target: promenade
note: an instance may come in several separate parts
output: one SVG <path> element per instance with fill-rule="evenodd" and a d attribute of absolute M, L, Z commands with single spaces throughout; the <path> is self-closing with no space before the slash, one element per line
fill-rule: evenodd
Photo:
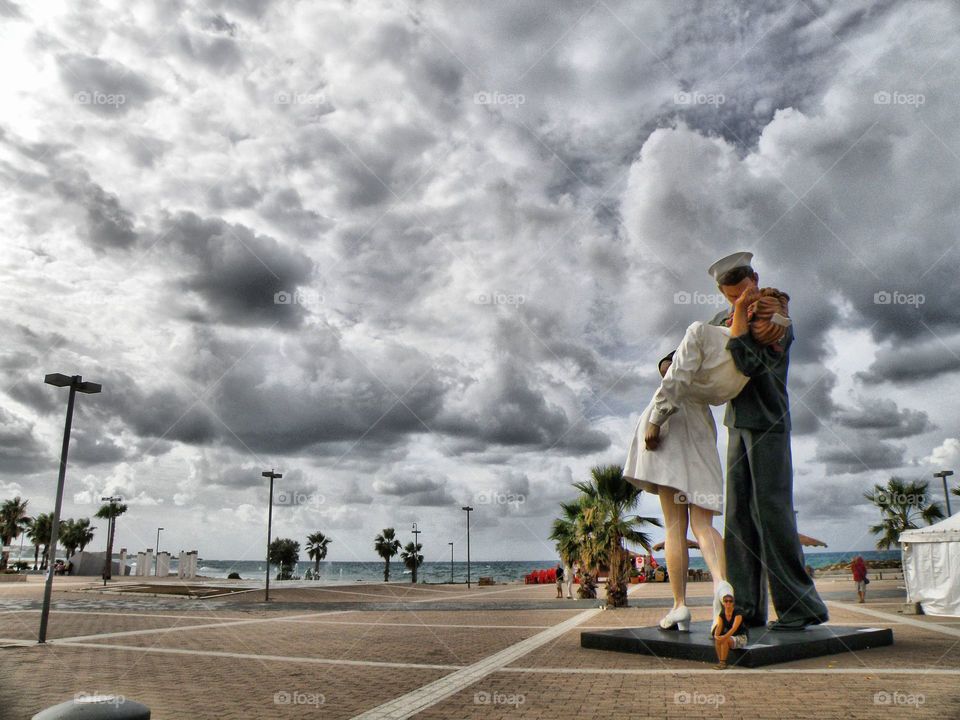
<path fill-rule="evenodd" d="M 116 693 L 149 705 L 155 718 L 590 718 L 960 718 L 960 620 L 897 614 L 903 602 L 902 580 L 888 579 L 871 582 L 867 604 L 857 604 L 851 581 L 843 579 L 817 581 L 835 624 L 894 628 L 894 646 L 793 662 L 761 669 L 716 671 L 706 664 L 580 649 L 579 633 L 586 629 L 654 625 L 671 603 L 666 584 L 631 586 L 630 608 L 601 611 L 599 601 L 555 600 L 553 586 L 500 585 L 469 590 L 462 585 L 356 584 L 342 587 L 272 587 L 270 605 L 264 604 L 262 590 L 192 599 L 115 590 L 134 581 L 114 582 L 108 594 L 95 589 L 100 584 L 57 577 L 47 645 L 35 644 L 43 586 L 33 577 L 29 583 L 0 585 L 0 718 L 23 718 L 79 694 Z M 709 619 L 709 583 L 692 583 L 689 597 L 694 620 Z"/>

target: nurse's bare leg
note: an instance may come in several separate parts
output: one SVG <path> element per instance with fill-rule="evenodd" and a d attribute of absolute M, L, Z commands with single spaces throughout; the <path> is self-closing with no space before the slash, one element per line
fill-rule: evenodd
<path fill-rule="evenodd" d="M 686 537 L 688 524 L 688 505 L 677 500 L 678 491 L 672 488 L 661 486 L 658 493 L 664 517 L 665 537 L 665 555 L 671 588 L 674 599 L 674 609 L 684 605 L 689 559 Z"/>
<path fill-rule="evenodd" d="M 689 505 L 689 513 L 691 529 L 698 543 L 706 565 L 710 571 L 715 589 L 721 581 L 726 580 L 726 567 L 723 538 L 717 530 L 712 526 L 713 513 L 702 507 L 694 505 Z"/>

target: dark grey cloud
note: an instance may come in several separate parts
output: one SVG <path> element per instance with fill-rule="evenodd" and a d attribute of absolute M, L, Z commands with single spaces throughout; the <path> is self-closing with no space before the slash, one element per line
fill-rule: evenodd
<path fill-rule="evenodd" d="M 592 428 L 583 417 L 570 417 L 564 409 L 548 402 L 533 380 L 533 375 L 513 359 L 504 358 L 493 367 L 490 376 L 468 388 L 464 396 L 469 403 L 458 403 L 454 408 L 448 407 L 435 427 L 451 435 L 476 439 L 495 445 L 516 446 L 584 454 L 605 450 L 610 444 L 610 439 L 602 432 Z"/>
<path fill-rule="evenodd" d="M 316 211 L 304 207 L 300 194 L 294 188 L 283 188 L 269 193 L 258 208 L 261 214 L 278 225 L 300 241 L 312 242 L 318 240 L 321 233 L 332 226 L 332 222 Z"/>
<path fill-rule="evenodd" d="M 52 469 L 58 466 L 58 456 L 37 437 L 34 430 L 34 424 L 8 410 L 0 407 L 0 472 L 16 475 Z"/>
<path fill-rule="evenodd" d="M 788 384 L 792 433 L 796 435 L 804 435 L 818 432 L 824 425 L 829 423 L 837 407 L 831 396 L 837 381 L 837 374 L 818 365 L 801 366 L 796 364 L 791 367 Z"/>
<path fill-rule="evenodd" d="M 869 385 L 875 385 L 885 382 L 900 383 L 914 383 L 932 379 L 960 370 L 960 339 L 956 336 L 947 336 L 946 340 L 931 338 L 925 341 L 881 347 L 868 370 L 857 374 L 856 378 Z"/>
<path fill-rule="evenodd" d="M 71 94 L 71 101 L 78 107 L 105 117 L 123 116 L 156 96 L 157 91 L 148 79 L 130 68 L 114 60 L 72 53 L 57 56 L 61 80 Z"/>
<path fill-rule="evenodd" d="M 231 37 L 215 36 L 211 37 L 203 34 L 182 31 L 176 35 L 176 43 L 183 56 L 206 67 L 210 71 L 222 73 L 232 72 L 242 65 L 243 57 L 238 45 Z M 231 29 L 230 24 L 222 24 L 215 30 L 222 31 Z"/>
<path fill-rule="evenodd" d="M 121 206 L 117 195 L 104 190 L 100 185 L 92 181 L 85 171 L 80 170 L 74 173 L 72 177 L 63 177 L 53 180 L 53 187 L 62 199 L 73 202 L 85 210 L 86 228 L 85 240 L 94 249 L 100 251 L 112 249 L 128 249 L 136 243 L 138 235 L 134 228 L 134 220 L 131 214 Z"/>
<path fill-rule="evenodd" d="M 856 474 L 899 467 L 903 465 L 906 448 L 867 434 L 838 430 L 826 436 L 821 436 L 818 442 L 815 455 L 816 460 L 825 464 L 828 475 L 848 473 Z"/>
<path fill-rule="evenodd" d="M 179 250 L 181 262 L 175 286 L 200 298 L 203 306 L 187 311 L 190 317 L 202 322 L 221 322 L 226 324 L 296 327 L 303 321 L 307 309 L 298 300 L 297 291 L 308 284 L 312 276 L 313 262 L 299 250 L 285 247 L 269 236 L 258 234 L 244 225 L 228 223 L 219 218 L 203 218 L 191 212 L 181 212 L 165 218 L 158 233 L 160 242 Z"/>
<path fill-rule="evenodd" d="M 454 506 L 458 501 L 449 495 L 446 478 L 434 478 L 424 474 L 414 472 L 410 473 L 398 472 L 390 475 L 382 480 L 375 480 L 372 488 L 378 493 L 399 498 L 399 504 L 407 506 Z"/>
<path fill-rule="evenodd" d="M 835 415 L 836 422 L 842 426 L 855 430 L 864 430 L 875 431 L 877 437 L 883 439 L 906 438 L 932 430 L 937 428 L 930 421 L 926 412 L 907 408 L 899 408 L 892 399 L 877 397 L 861 397 L 858 406 L 840 408 Z"/>

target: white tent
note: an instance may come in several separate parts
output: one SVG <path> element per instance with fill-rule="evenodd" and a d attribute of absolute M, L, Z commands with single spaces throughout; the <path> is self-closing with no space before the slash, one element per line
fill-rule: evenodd
<path fill-rule="evenodd" d="M 902 564 L 909 602 L 920 602 L 926 614 L 942 616 L 960 616 L 960 513 L 930 526 L 901 532 L 899 539 L 902 550 Z"/>

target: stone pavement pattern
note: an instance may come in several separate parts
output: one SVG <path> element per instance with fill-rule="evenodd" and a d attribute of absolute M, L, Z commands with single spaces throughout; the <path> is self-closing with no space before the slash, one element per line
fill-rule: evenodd
<path fill-rule="evenodd" d="M 155 718 L 320 718 L 383 717 L 387 709 L 419 708 L 412 716 L 426 718 L 482 718 L 662 717 L 673 718 L 960 718 L 960 620 L 899 615 L 897 580 L 872 582 L 867 605 L 857 605 L 850 583 L 823 583 L 834 624 L 893 627 L 894 646 L 806 660 L 755 670 L 712 671 L 709 665 L 579 648 L 579 633 L 583 629 L 653 625 L 671 603 L 665 586 L 633 586 L 630 609 L 596 611 L 597 602 L 554 600 L 554 587 L 510 585 L 468 590 L 462 586 L 361 585 L 330 588 L 277 588 L 269 605 L 263 605 L 261 591 L 212 600 L 130 597 L 62 585 L 55 592 L 49 644 L 36 646 L 40 585 L 0 592 L 0 720 L 23 718 L 78 694 L 118 693 L 149 705 Z M 708 584 L 692 584 L 694 619 L 708 618 Z"/>

